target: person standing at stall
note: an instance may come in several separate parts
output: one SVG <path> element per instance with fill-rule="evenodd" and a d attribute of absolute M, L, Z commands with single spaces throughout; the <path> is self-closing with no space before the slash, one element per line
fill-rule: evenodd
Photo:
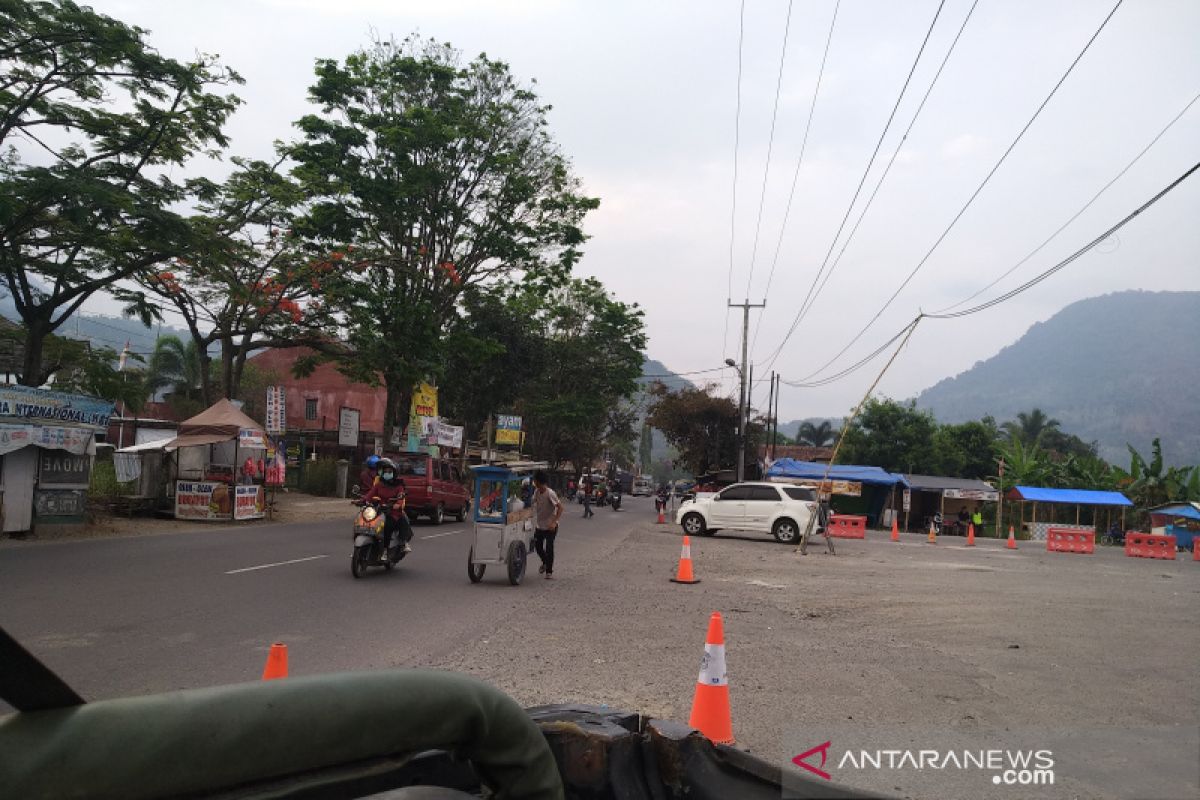
<path fill-rule="evenodd" d="M 531 499 L 534 512 L 535 533 L 534 538 L 534 548 L 542 562 L 539 571 L 547 579 L 553 578 L 555 552 L 554 545 L 563 508 L 562 504 L 555 492 L 547 486 L 547 473 L 538 469 L 533 475 L 534 491 Z"/>

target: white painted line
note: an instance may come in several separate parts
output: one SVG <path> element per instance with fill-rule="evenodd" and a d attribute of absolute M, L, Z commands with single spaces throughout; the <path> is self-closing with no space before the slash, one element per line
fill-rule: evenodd
<path fill-rule="evenodd" d="M 229 575 L 259 570 L 280 566 L 320 559 L 328 557 L 327 555 L 317 555 L 308 557 L 295 559 L 238 569 L 229 571 L 223 574 Z"/>
<path fill-rule="evenodd" d="M 465 532 L 465 529 L 460 529 L 422 536 L 420 538 L 423 540 L 437 538 L 459 533 Z"/>

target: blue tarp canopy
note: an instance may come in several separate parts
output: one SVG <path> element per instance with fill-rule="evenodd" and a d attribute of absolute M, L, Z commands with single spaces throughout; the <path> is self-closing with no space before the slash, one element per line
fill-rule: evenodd
<path fill-rule="evenodd" d="M 1200 521 L 1200 503 L 1183 502 L 1167 504 L 1149 510 L 1151 514 L 1182 518 Z"/>
<path fill-rule="evenodd" d="M 766 478 L 781 478 L 819 481 L 827 477 L 832 480 L 856 482 L 868 485 L 891 486 L 905 483 L 902 475 L 890 473 L 878 467 L 853 465 L 835 465 L 831 467 L 826 463 L 801 461 L 783 458 L 774 462 L 767 471 Z"/>
<path fill-rule="evenodd" d="M 1008 494 L 1009 499 L 1062 504 L 1104 506 L 1134 506 L 1132 502 L 1120 492 L 1016 486 Z"/>

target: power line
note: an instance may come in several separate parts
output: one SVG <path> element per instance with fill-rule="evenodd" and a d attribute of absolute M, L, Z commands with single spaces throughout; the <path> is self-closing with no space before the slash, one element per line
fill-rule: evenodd
<path fill-rule="evenodd" d="M 1026 263 L 1044 248 L 1093 205 L 1099 198 L 1131 169 L 1186 113 L 1200 98 L 1200 94 L 1196 94 L 1184 107 L 1163 129 L 1121 170 L 1097 192 L 1074 214 L 1048 237 L 1019 261 L 994 280 L 966 298 L 935 313 L 940 314 L 964 305 L 995 286 Z"/>
<path fill-rule="evenodd" d="M 929 259 L 986 186 L 1049 103 L 1102 32 L 1121 5 L 1124 0 L 1118 0 L 1085 45 L 1008 147 L 941 234 L 897 289 L 853 339 L 827 362 L 804 379 L 819 373 L 839 358 L 865 334 L 891 305 L 903 289 L 907 286 Z M 784 341 L 785 345 L 795 328 L 795 324 Z"/>
<path fill-rule="evenodd" d="M 792 335 L 809 307 L 809 302 L 851 214 L 881 147 L 893 121 L 942 11 L 946 0 L 942 0 L 939 4 L 885 125 L 879 137 L 853 196 L 825 256 L 798 312 L 782 342 L 772 355 L 769 367 L 773 364 Z"/>
<path fill-rule="evenodd" d="M 745 0 L 741 1 L 739 15 L 738 64 L 736 91 L 735 132 L 730 229 L 729 264 L 727 283 L 727 303 L 732 297 L 732 281 L 734 266 L 738 174 L 738 160 L 740 145 L 740 126 L 741 92 L 743 65 L 744 21 Z M 722 352 L 723 357 L 727 356 L 730 309 L 727 307 L 723 337 Z"/>
<path fill-rule="evenodd" d="M 755 265 L 771 162 L 778 107 L 790 29 L 790 25 L 793 3 L 789 0 L 788 4 L 778 70 L 766 161 L 764 169 L 751 256 L 749 272 L 746 287 L 746 297 L 749 297 Z"/>
<path fill-rule="evenodd" d="M 812 100 L 790 189 L 779 233 L 765 290 L 764 297 L 769 295 L 771 285 L 778 262 L 796 190 L 817 101 L 836 23 L 841 0 L 836 1 L 825 45 Z M 756 344 L 762 321 L 761 315 L 755 328 L 754 344 Z"/>

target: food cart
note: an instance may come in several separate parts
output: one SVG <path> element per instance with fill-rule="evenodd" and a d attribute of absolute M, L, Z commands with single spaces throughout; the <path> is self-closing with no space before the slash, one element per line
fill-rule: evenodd
<path fill-rule="evenodd" d="M 547 463 L 522 461 L 502 464 L 473 466 L 474 478 L 474 536 L 468 559 L 468 575 L 472 583 L 480 583 L 488 565 L 505 566 L 510 584 L 518 585 L 523 578 L 534 529 L 533 509 L 529 507 L 517 507 L 517 493 L 522 480 L 536 470 L 547 468 Z"/>

